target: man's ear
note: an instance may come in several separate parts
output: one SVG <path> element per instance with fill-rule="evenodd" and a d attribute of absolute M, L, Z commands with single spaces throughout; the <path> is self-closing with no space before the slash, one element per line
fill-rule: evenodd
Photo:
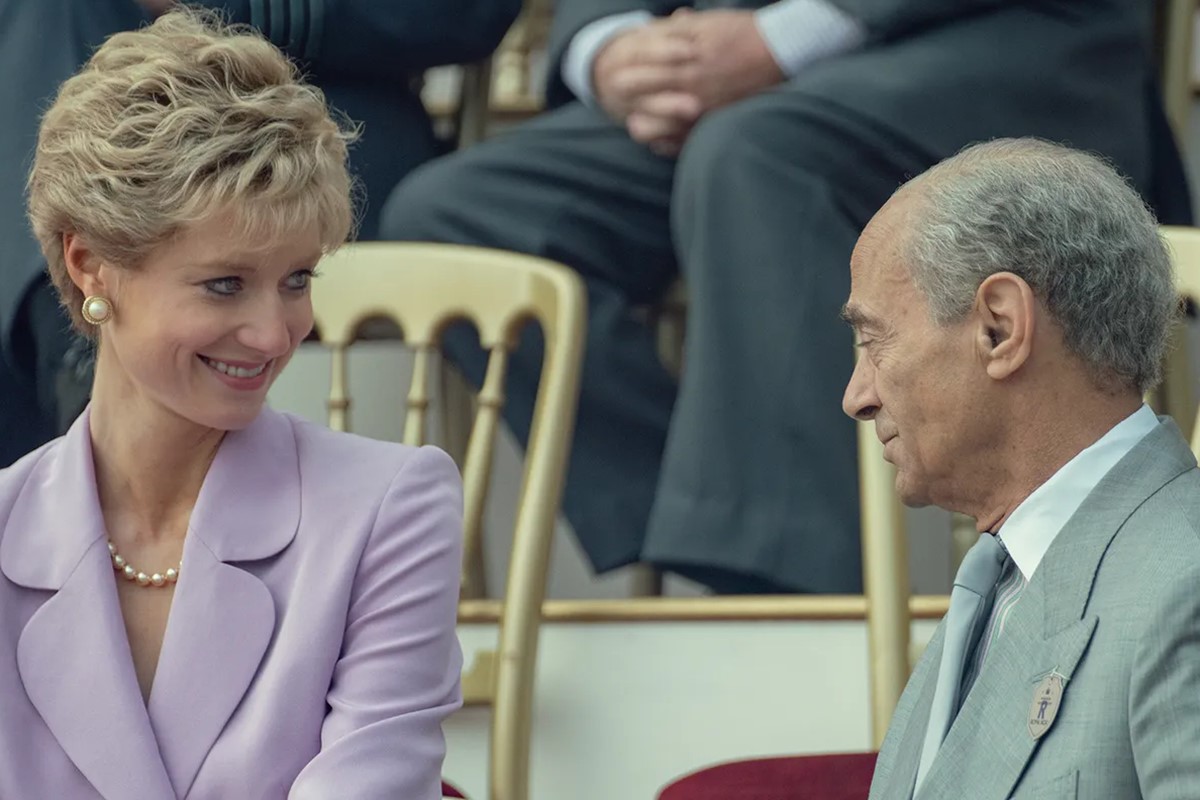
<path fill-rule="evenodd" d="M 1000 271 L 986 278 L 977 290 L 975 308 L 977 330 L 976 335 L 977 351 L 990 377 L 996 380 L 1003 380 L 1018 372 L 1031 356 L 1037 318 L 1037 302 L 1032 290 L 1025 280 L 1013 273 Z"/>

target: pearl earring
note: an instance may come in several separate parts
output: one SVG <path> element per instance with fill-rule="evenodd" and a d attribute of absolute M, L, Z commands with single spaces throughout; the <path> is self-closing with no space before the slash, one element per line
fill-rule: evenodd
<path fill-rule="evenodd" d="M 111 319 L 113 311 L 111 303 L 108 299 L 98 296 L 90 296 L 84 300 L 81 311 L 84 320 L 90 324 L 96 326 L 102 325 Z"/>

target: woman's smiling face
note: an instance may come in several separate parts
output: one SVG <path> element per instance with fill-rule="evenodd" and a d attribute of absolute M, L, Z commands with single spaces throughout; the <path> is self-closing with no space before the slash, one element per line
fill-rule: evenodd
<path fill-rule="evenodd" d="M 321 254 L 321 242 L 316 229 L 288 231 L 266 244 L 239 239 L 228 215 L 191 226 L 156 249 L 135 269 L 101 266 L 96 277 L 114 306 L 113 319 L 101 329 L 100 346 L 103 380 L 127 384 L 117 390 L 121 396 L 148 402 L 198 425 L 223 431 L 244 428 L 257 416 L 274 381 L 313 326 L 310 281 Z"/>

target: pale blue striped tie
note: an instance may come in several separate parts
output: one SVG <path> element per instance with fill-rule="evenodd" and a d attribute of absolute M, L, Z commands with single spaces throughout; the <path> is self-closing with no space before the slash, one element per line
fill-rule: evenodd
<path fill-rule="evenodd" d="M 964 699 L 969 693 L 974 681 L 978 676 L 990 650 L 1001 636 L 1008 617 L 1016 605 L 1027 584 L 1022 573 L 1010 556 L 1005 561 L 996 588 L 988 620 L 970 658 L 965 671 L 961 695 Z"/>
<path fill-rule="evenodd" d="M 919 765 L 914 793 L 919 790 L 959 709 L 964 670 L 972 649 L 988 619 L 996 585 L 1007 555 L 994 535 L 985 532 L 966 555 L 957 573 L 945 622 L 945 635 L 934 696 Z"/>

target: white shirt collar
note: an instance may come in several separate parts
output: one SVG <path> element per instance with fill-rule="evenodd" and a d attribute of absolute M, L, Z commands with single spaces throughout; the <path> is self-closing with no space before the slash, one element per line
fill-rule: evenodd
<path fill-rule="evenodd" d="M 1111 429 L 1101 438 L 1078 454 L 1020 503 L 999 531 L 999 536 L 1026 580 L 1030 580 L 1048 549 L 1063 527 L 1101 480 L 1135 445 L 1159 424 L 1153 411 L 1145 404 Z"/>

